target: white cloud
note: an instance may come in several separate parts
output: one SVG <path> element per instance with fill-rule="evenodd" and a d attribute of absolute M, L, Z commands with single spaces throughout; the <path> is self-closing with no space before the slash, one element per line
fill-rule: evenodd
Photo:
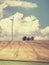
<path fill-rule="evenodd" d="M 43 29 L 40 28 L 40 30 L 39 35 L 35 36 L 35 40 L 49 40 L 49 26 L 47 26 Z"/>
<path fill-rule="evenodd" d="M 3 9 L 7 7 L 8 6 L 4 3 L 2 4 L 0 4 L 0 20 L 3 16 Z"/>
<path fill-rule="evenodd" d="M 14 14 L 14 20 L 18 20 L 22 19 L 23 15 L 24 14 L 18 12 Z"/>
<path fill-rule="evenodd" d="M 14 1 L 16 0 L 12 1 L 7 0 L 5 3 L 10 6 L 19 6 L 25 8 L 35 8 L 39 6 L 35 3 L 28 2 L 22 1 L 18 0 L 20 1 Z"/>
<path fill-rule="evenodd" d="M 21 13 L 16 13 L 14 16 L 14 30 L 18 32 L 20 34 L 27 34 L 25 35 L 33 34 L 39 31 L 39 21 L 35 16 L 31 16 L 23 17 L 23 14 Z"/>
<path fill-rule="evenodd" d="M 3 10 L 1 8 L 0 13 L 0 20 L 3 16 Z"/>
<path fill-rule="evenodd" d="M 27 35 L 34 34 L 39 31 L 39 21 L 35 16 L 31 16 L 23 17 L 24 15 L 21 13 L 17 12 L 16 14 L 11 17 L 4 19 L 3 18 L 0 22 L 0 24 L 5 32 L 10 33 L 11 33 L 11 29 L 12 25 L 10 24 L 12 24 L 12 20 L 11 20 L 14 16 L 13 22 L 14 28 L 13 26 L 14 32 L 14 34 L 19 33 L 17 34 Z"/>
<path fill-rule="evenodd" d="M 0 25 L 2 28 L 3 33 L 11 34 L 12 32 L 11 31 L 12 27 L 11 29 L 12 23 L 12 21 L 10 19 L 6 18 L 7 19 L 3 19 L 0 21 Z"/>
<path fill-rule="evenodd" d="M 37 36 L 33 39 L 38 40 L 48 40 L 48 38 L 49 37 L 45 36 L 44 37 L 40 35 L 41 36 Z"/>
<path fill-rule="evenodd" d="M 7 7 L 8 6 L 4 3 L 0 5 L 1 10 L 2 9 Z"/>
<path fill-rule="evenodd" d="M 39 28 L 40 24 L 39 25 L 39 20 L 34 16 L 26 16 L 25 18 L 23 13 L 16 12 L 18 13 L 16 13 L 13 15 L 7 18 L 0 20 L 0 25 L 2 27 L 3 31 L 3 33 L 6 33 L 11 35 L 12 31 L 12 20 L 10 19 L 13 19 L 13 27 L 14 25 L 13 30 L 14 35 L 18 34 L 17 38 L 18 37 L 19 38 L 25 35 L 29 36 L 32 35 L 36 35 L 37 33 L 37 36 L 35 36 L 35 40 L 48 40 L 49 38 L 48 34 L 49 36 L 49 26 L 48 26 L 43 29 Z M 19 6 L 17 7 L 30 8 L 35 8 L 39 6 L 35 3 L 27 2 L 19 0 L 1 0 L 0 3 L 0 19 L 3 17 L 3 9 L 7 7 L 8 6 L 15 6 L 13 7 L 17 6 L 15 7 Z M 39 36 L 38 34 L 39 32 Z"/>
<path fill-rule="evenodd" d="M 15 7 L 19 6 L 17 7 L 29 8 L 34 8 L 38 7 L 36 3 L 27 2 L 18 0 L 0 0 L 0 19 L 2 19 L 3 15 L 3 9 L 7 7 L 8 6 L 15 6 L 13 7 L 17 6 Z"/>
<path fill-rule="evenodd" d="M 49 26 L 48 26 L 43 29 L 41 29 L 42 36 L 43 35 L 48 35 L 49 33 Z"/>
<path fill-rule="evenodd" d="M 0 0 L 0 4 L 4 3 L 6 1 L 4 0 Z"/>
<path fill-rule="evenodd" d="M 39 25 L 39 20 L 34 16 L 28 16 L 24 17 L 24 14 L 19 12 L 18 12 L 12 16 L 8 17 L 10 18 L 3 19 L 0 21 L 0 25 L 2 28 L 4 33 L 11 34 L 12 34 L 12 20 L 10 19 L 13 19 L 13 33 L 16 37 L 16 38 L 20 39 L 25 35 L 30 36 L 34 35 L 35 38 L 33 39 L 38 40 L 48 40 L 49 38 L 48 33 L 49 35 L 49 26 L 48 26 L 43 29 L 39 28 L 40 24 Z M 17 37 L 16 35 L 17 33 Z M 39 34 L 38 35 L 38 33 L 39 33 Z"/>

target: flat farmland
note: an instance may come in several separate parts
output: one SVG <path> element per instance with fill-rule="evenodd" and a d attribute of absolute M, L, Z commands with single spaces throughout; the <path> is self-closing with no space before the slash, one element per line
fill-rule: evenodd
<path fill-rule="evenodd" d="M 45 62 L 49 62 L 49 40 L 42 40 L 34 41 L 36 40 L 32 41 L 0 41 L 0 60 L 10 60 L 23 61 L 32 61 Z"/>

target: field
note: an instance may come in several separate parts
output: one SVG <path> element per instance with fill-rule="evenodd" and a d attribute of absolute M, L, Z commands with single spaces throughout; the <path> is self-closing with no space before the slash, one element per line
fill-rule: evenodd
<path fill-rule="evenodd" d="M 49 63 L 49 41 L 47 40 L 48 41 L 44 40 L 46 41 L 42 40 L 43 41 L 40 40 L 38 41 L 0 41 L 0 65 L 5 65 L 3 64 L 7 65 L 11 65 L 12 64 L 13 65 L 17 65 L 15 64 L 20 65 L 39 65 L 37 64 L 43 65 L 41 64 L 45 65 L 49 65 L 48 61 Z M 43 62 L 48 62 L 44 64 Z M 9 63 L 9 64 L 5 64 L 8 63 Z M 26 63 L 26 61 L 27 61 L 27 62 Z M 29 62 L 28 63 L 28 61 L 29 61 Z M 39 64 L 39 62 L 40 62 L 40 63 Z"/>

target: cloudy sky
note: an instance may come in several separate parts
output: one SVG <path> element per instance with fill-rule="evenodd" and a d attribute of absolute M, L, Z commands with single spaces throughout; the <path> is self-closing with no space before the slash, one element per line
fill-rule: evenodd
<path fill-rule="evenodd" d="M 6 34 L 11 36 L 12 38 L 11 34 L 12 36 L 12 21 L 13 23 L 13 35 L 15 38 L 13 39 L 20 40 L 21 40 L 23 36 L 29 36 L 29 37 L 33 36 L 35 40 L 49 40 L 49 0 L 0 0 L 0 27 L 2 28 L 2 32 L 4 32 L 1 34 L 5 34 L 6 32 Z"/>

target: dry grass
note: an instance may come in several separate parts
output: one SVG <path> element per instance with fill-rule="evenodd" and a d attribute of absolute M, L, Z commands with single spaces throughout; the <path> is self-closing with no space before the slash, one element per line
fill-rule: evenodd
<path fill-rule="evenodd" d="M 9 42 L 7 41 L 2 42 L 4 41 L 0 41 L 0 59 L 14 60 L 20 60 L 33 61 L 44 61 L 49 62 L 49 41 L 47 40 L 48 41 L 44 40 L 46 41 L 42 40 L 44 41 L 40 40 L 42 41 L 38 40 L 40 41 L 12 41 L 14 42 L 10 41 Z"/>

